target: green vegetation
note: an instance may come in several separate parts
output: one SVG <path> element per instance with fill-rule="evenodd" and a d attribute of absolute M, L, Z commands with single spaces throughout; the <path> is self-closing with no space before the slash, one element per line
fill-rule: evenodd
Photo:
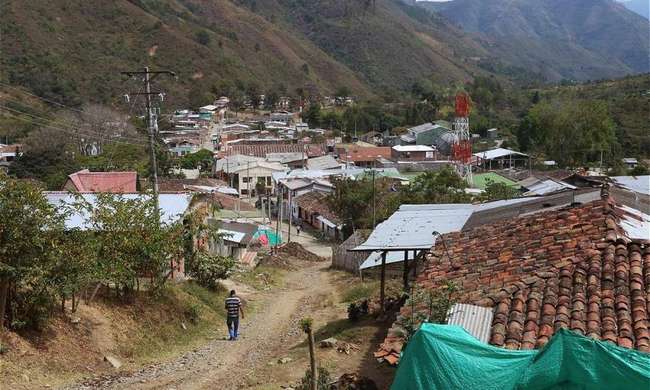
<path fill-rule="evenodd" d="M 114 194 L 97 194 L 95 204 L 90 204 L 79 195 L 75 204 L 55 208 L 46 200 L 39 188 L 30 182 L 10 178 L 0 174 L 0 213 L 4 217 L 0 228 L 0 315 L 2 327 L 6 318 L 10 327 L 16 329 L 41 329 L 59 301 L 63 309 L 69 299 L 74 313 L 83 297 L 86 302 L 92 301 L 100 289 L 121 302 L 132 302 L 137 297 L 143 283 L 151 295 L 162 294 L 173 269 L 172 259 L 181 259 L 186 254 L 189 260 L 189 270 L 201 276 L 200 281 L 215 290 L 218 286 L 208 277 L 224 277 L 232 266 L 233 260 L 200 255 L 199 250 L 187 255 L 186 237 L 196 216 L 186 222 L 185 228 L 182 223 L 160 223 L 154 197 L 128 199 Z M 69 212 L 88 216 L 84 221 L 86 229 L 64 229 L 64 218 Z M 210 240 L 219 239 L 210 232 L 194 229 Z M 198 311 L 191 316 L 199 317 Z"/>
<path fill-rule="evenodd" d="M 260 265 L 253 269 L 235 272 L 231 277 L 232 279 L 250 286 L 258 290 L 266 290 L 272 287 L 281 286 L 283 283 L 284 276 L 286 272 L 276 267 L 268 265 Z"/>
<path fill-rule="evenodd" d="M 191 281 L 176 285 L 172 285 L 157 296 L 141 295 L 131 307 L 133 316 L 137 316 L 140 320 L 137 325 L 128 335 L 129 342 L 120 344 L 120 355 L 131 358 L 138 364 L 145 364 L 174 354 L 178 351 L 183 350 L 190 346 L 196 346 L 208 339 L 214 337 L 215 332 L 221 325 L 224 318 L 223 302 L 228 292 L 222 287 L 212 290 L 204 288 Z M 161 316 L 160 312 L 164 312 L 166 316 Z"/>
<path fill-rule="evenodd" d="M 201 169 L 202 171 L 206 171 L 210 169 L 214 161 L 214 157 L 212 152 L 206 149 L 202 149 L 196 152 L 188 154 L 180 158 L 180 164 L 182 168 L 187 169 Z"/>
<path fill-rule="evenodd" d="M 564 100 L 544 101 L 536 104 L 529 110 L 528 114 L 521 123 L 517 134 L 520 147 L 525 151 L 529 150 L 541 152 L 550 159 L 556 161 L 562 166 L 577 166 L 586 162 L 597 161 L 601 151 L 607 151 L 609 156 L 617 146 L 613 121 L 611 120 L 606 102 L 590 101 L 571 102 Z"/>
<path fill-rule="evenodd" d="M 362 300 L 367 299 L 374 297 L 379 289 L 379 281 L 372 281 L 368 282 L 355 283 L 348 287 L 342 292 L 341 297 L 341 302 L 345 303 L 349 303 Z"/>

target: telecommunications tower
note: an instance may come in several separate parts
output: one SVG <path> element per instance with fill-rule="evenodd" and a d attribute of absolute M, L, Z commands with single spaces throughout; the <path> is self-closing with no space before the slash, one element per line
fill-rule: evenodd
<path fill-rule="evenodd" d="M 472 158 L 471 138 L 469 128 L 470 100 L 469 95 L 463 92 L 459 92 L 456 96 L 455 103 L 455 117 L 453 127 L 455 137 L 452 149 L 452 159 L 456 162 L 457 172 L 471 185 L 472 181 L 471 156 Z"/>

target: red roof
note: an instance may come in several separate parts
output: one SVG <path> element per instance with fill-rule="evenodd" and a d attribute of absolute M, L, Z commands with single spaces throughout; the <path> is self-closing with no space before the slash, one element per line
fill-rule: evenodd
<path fill-rule="evenodd" d="M 448 282 L 454 283 L 460 290 L 459 302 L 494 308 L 490 329 L 489 344 L 510 349 L 530 349 L 543 347 L 557 330 L 566 328 L 592 338 L 611 342 L 620 346 L 650 353 L 650 246 L 647 240 L 627 238 L 622 227 L 626 211 L 605 194 L 604 199 L 582 205 L 515 218 L 511 220 L 482 226 L 462 232 L 450 233 L 443 236 L 447 248 L 436 248 L 427 255 L 425 268 L 418 278 L 417 287 L 426 290 L 436 290 Z M 400 336 L 402 325 L 397 321 L 381 348 L 385 353 L 397 355 L 402 343 Z M 405 305 L 400 313 L 404 319 L 412 316 L 410 305 Z M 416 304 L 415 311 L 426 313 L 429 309 Z"/>
<path fill-rule="evenodd" d="M 391 147 L 371 147 L 351 146 L 344 150 L 340 150 L 339 155 L 341 161 L 346 162 L 371 162 L 376 160 L 379 158 L 391 159 Z"/>
<path fill-rule="evenodd" d="M 66 185 L 66 189 L 72 189 L 67 185 L 71 182 L 75 190 L 79 192 L 99 192 L 122 193 L 133 193 L 137 191 L 137 172 L 91 172 L 86 169 L 69 175 L 69 179 Z"/>

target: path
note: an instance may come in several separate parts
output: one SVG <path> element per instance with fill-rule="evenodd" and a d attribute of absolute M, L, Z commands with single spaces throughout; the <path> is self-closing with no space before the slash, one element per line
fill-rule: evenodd
<path fill-rule="evenodd" d="M 73 387 L 75 389 L 210 389 L 232 389 L 243 388 L 258 384 L 255 374 L 256 369 L 264 366 L 272 359 L 277 360 L 277 351 L 282 351 L 287 345 L 303 337 L 298 327 L 298 322 L 315 298 L 324 294 L 332 294 L 335 288 L 329 281 L 330 275 L 324 270 L 329 267 L 330 261 L 308 264 L 288 274 L 283 288 L 252 297 L 259 303 L 261 308 L 258 312 L 242 321 L 240 341 L 234 342 L 216 339 L 201 348 L 185 354 L 174 361 L 146 367 L 130 375 L 110 379 L 88 385 Z M 306 244 L 307 249 L 319 255 L 326 255 L 329 248 L 302 232 L 300 238 L 296 240 Z"/>

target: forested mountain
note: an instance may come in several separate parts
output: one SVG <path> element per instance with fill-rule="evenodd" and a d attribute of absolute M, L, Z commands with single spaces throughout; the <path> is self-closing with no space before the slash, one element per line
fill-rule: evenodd
<path fill-rule="evenodd" d="M 648 50 L 647 21 L 609 0 L 525 0 L 507 1 L 456 0 L 433 12 L 425 10 L 422 3 L 398 0 L 146 0 L 36 0 L 32 1 L 6 0 L 0 6 L 0 82 L 24 86 L 38 95 L 71 105 L 87 102 L 116 103 L 123 94 L 139 87 L 136 83 L 125 81 L 119 72 L 148 65 L 154 68 L 175 70 L 178 80 L 158 80 L 160 88 L 167 91 L 173 104 L 205 104 L 215 95 L 275 91 L 281 94 L 330 94 L 343 86 L 361 98 L 399 95 L 417 81 L 426 78 L 440 84 L 464 83 L 480 75 L 525 82 L 554 81 L 565 78 L 586 79 L 609 78 L 647 70 Z"/>
<path fill-rule="evenodd" d="M 622 75 L 649 71 L 649 36 L 650 26 L 649 21 L 627 9 L 622 4 L 611 0 L 455 0 L 448 2 L 417 2 L 420 7 L 438 12 L 467 32 L 474 33 L 477 40 L 493 54 L 505 61 L 543 74 L 546 79 L 553 81 L 564 79 L 584 80 L 621 77 Z"/>

